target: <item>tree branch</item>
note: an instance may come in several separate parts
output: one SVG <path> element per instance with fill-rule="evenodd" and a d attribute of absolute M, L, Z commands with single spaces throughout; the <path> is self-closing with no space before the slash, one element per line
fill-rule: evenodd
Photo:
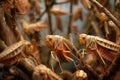
<path fill-rule="evenodd" d="M 57 5 L 64 4 L 70 2 L 69 0 L 68 1 L 60 2 L 56 2 L 53 4 Z"/>
<path fill-rule="evenodd" d="M 36 20 L 39 21 L 41 18 L 46 12 L 46 10 L 44 10 Z"/>
<path fill-rule="evenodd" d="M 53 34 L 52 27 L 52 21 L 51 23 L 52 19 L 51 21 L 51 15 L 50 10 L 52 6 L 52 1 L 47 0 L 43 1 L 45 2 L 46 10 L 48 15 L 49 27 L 50 34 Z"/>
<path fill-rule="evenodd" d="M 72 19 L 72 15 L 73 9 L 72 11 L 73 4 L 73 0 L 70 0 L 70 13 L 68 26 L 68 34 L 71 33 L 71 29 Z"/>

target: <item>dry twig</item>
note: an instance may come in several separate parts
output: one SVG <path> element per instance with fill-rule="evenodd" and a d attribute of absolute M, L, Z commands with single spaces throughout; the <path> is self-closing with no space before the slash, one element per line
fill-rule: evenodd
<path fill-rule="evenodd" d="M 72 11 L 73 5 L 73 0 L 70 0 L 70 13 L 68 26 L 68 36 L 70 32 L 71 34 L 71 30 L 72 20 L 72 15 L 73 9 Z"/>
<path fill-rule="evenodd" d="M 5 15 L 4 10 L 4 4 L 1 0 L 0 3 L 0 31 L 1 29 L 0 34 L 2 36 L 0 36 L 3 41 L 4 39 L 4 41 L 8 46 L 12 44 L 12 43 L 9 32 L 10 32 L 5 20 L 5 16 L 4 13 Z"/>

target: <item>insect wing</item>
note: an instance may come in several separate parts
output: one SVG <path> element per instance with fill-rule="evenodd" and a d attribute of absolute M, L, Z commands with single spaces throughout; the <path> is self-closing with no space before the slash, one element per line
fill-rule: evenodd
<path fill-rule="evenodd" d="M 23 45 L 23 41 L 20 41 L 12 45 L 7 48 L 2 52 L 1 52 L 0 56 L 0 60 L 2 60 L 3 59 L 15 50 L 19 47 Z M 17 55 L 16 53 L 14 56 Z"/>
<path fill-rule="evenodd" d="M 96 36 L 97 44 L 98 44 L 103 47 L 117 52 L 120 51 L 120 46 L 116 44 L 115 43 L 108 40 L 97 37 Z"/>

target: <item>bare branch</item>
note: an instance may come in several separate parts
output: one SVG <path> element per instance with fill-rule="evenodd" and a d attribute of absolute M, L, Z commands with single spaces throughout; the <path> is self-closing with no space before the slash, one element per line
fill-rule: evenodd
<path fill-rule="evenodd" d="M 51 15 L 50 10 L 52 6 L 52 1 L 47 0 L 43 1 L 45 2 L 46 10 L 48 15 L 49 27 L 50 34 L 53 34 L 52 27 L 52 21 L 51 23 L 52 19 L 51 21 Z"/>
<path fill-rule="evenodd" d="M 73 0 L 70 0 L 70 13 L 68 26 L 68 34 L 71 33 L 71 29 L 72 21 L 72 15 L 73 9 L 72 11 L 73 5 Z"/>
<path fill-rule="evenodd" d="M 46 12 L 46 10 L 44 10 L 39 16 L 36 20 L 39 21 L 41 18 Z"/>
<path fill-rule="evenodd" d="M 70 0 L 62 2 L 55 2 L 54 4 L 56 5 L 65 4 L 70 2 Z"/>

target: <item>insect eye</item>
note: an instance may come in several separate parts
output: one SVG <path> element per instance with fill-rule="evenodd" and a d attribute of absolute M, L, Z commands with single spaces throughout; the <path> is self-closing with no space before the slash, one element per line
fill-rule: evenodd
<path fill-rule="evenodd" d="M 50 39 L 49 37 L 49 41 L 52 41 L 51 37 Z"/>
<path fill-rule="evenodd" d="M 85 39 L 85 37 L 82 38 Z"/>

